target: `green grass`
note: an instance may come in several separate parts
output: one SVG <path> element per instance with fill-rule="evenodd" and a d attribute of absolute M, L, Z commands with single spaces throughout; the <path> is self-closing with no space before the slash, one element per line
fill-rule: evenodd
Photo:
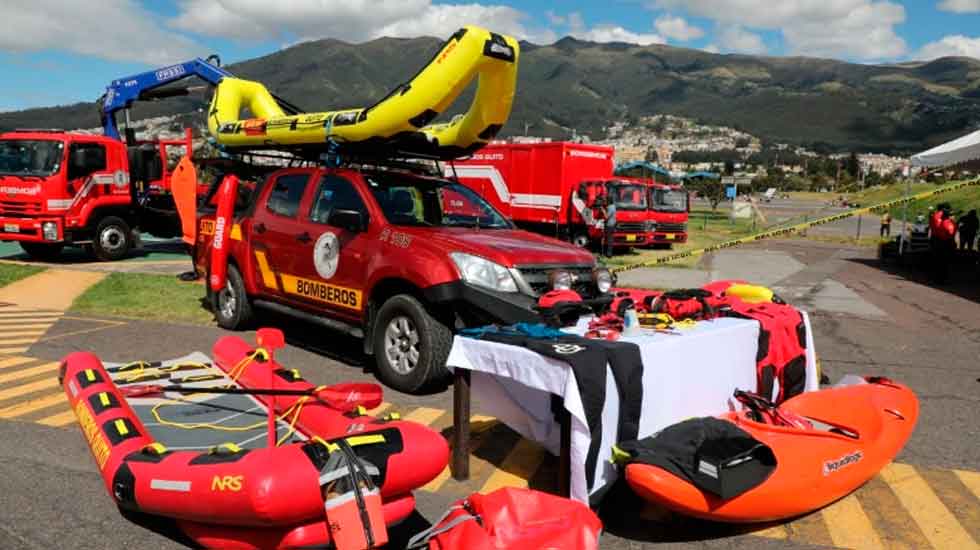
<path fill-rule="evenodd" d="M 715 211 L 708 209 L 696 209 L 691 211 L 688 226 L 688 242 L 683 244 L 675 244 L 672 249 L 644 249 L 636 248 L 630 253 L 617 255 L 612 258 L 604 258 L 605 263 L 611 267 L 617 267 L 652 261 L 660 257 L 686 251 L 694 250 L 752 234 L 763 229 L 753 224 L 752 219 L 740 219 L 732 221 L 729 217 L 730 209 L 722 207 Z M 667 267 L 690 268 L 696 266 L 702 256 L 691 256 L 662 265 Z"/>
<path fill-rule="evenodd" d="M 205 325 L 213 322 L 212 314 L 201 305 L 205 294 L 205 288 L 202 284 L 183 282 L 170 275 L 133 274 L 129 273 L 114 273 L 90 288 L 72 304 L 71 311 L 93 315 L 103 315 Z"/>
<path fill-rule="evenodd" d="M 914 220 L 916 215 L 927 215 L 930 208 L 942 202 L 947 202 L 951 204 L 954 214 L 962 215 L 971 209 L 980 209 L 980 185 L 973 185 L 951 192 L 935 196 L 928 199 L 909 203 L 908 208 L 910 220 Z M 874 188 L 860 192 L 851 194 L 848 199 L 858 202 L 862 206 L 868 206 L 902 197 L 906 192 L 906 187 L 904 183 Z M 914 183 L 910 186 L 912 194 L 936 189 L 942 185 L 927 183 Z M 900 220 L 906 206 L 900 204 L 890 209 L 893 218 Z"/>
<path fill-rule="evenodd" d="M 41 272 L 46 268 L 28 265 L 21 265 L 10 263 L 0 263 L 0 288 L 16 281 Z"/>

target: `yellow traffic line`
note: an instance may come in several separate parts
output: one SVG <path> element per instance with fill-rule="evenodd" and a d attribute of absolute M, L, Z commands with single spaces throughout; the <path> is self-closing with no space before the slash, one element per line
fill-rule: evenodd
<path fill-rule="evenodd" d="M 2 333 L 0 333 L 0 345 L 32 344 L 39 340 L 36 338 L 14 338 L 8 339 L 3 337 Z"/>
<path fill-rule="evenodd" d="M 980 500 L 980 472 L 960 470 L 952 470 L 955 474 L 966 487 Z"/>
<path fill-rule="evenodd" d="M 56 321 L 44 322 L 34 319 L 30 319 L 25 321 L 19 320 L 14 321 L 10 320 L 0 320 L 0 331 L 23 329 L 47 329 L 54 325 Z"/>
<path fill-rule="evenodd" d="M 67 399 L 64 393 L 60 392 L 50 394 L 34 399 L 0 409 L 0 419 L 7 419 L 25 415 L 45 408 L 51 407 L 55 405 L 67 403 Z"/>
<path fill-rule="evenodd" d="M 0 384 L 8 383 L 12 381 L 24 379 L 43 374 L 57 371 L 60 365 L 58 362 L 52 362 L 0 375 Z"/>
<path fill-rule="evenodd" d="M 382 402 L 377 408 L 371 409 L 367 411 L 369 415 L 376 416 L 380 415 L 392 406 L 392 404 L 388 402 Z"/>
<path fill-rule="evenodd" d="M 752 535 L 767 538 L 781 540 L 789 539 L 789 533 L 785 525 L 777 524 L 751 533 Z"/>
<path fill-rule="evenodd" d="M 429 425 L 445 413 L 445 410 L 424 407 L 419 407 L 403 417 L 404 420 L 411 421 L 426 425 Z"/>
<path fill-rule="evenodd" d="M 976 543 L 911 465 L 893 463 L 884 468 L 880 475 L 892 489 L 902 505 L 906 508 L 925 536 L 935 549 L 957 549 L 976 548 Z"/>
<path fill-rule="evenodd" d="M 855 496 L 851 494 L 823 510 L 822 515 L 834 546 L 845 548 L 876 550 L 885 549 L 870 520 Z"/>
<path fill-rule="evenodd" d="M 8 400 L 12 398 L 22 397 L 28 394 L 42 390 L 58 387 L 61 387 L 56 377 L 50 377 L 32 383 L 20 385 L 6 390 L 0 390 L 0 402 Z"/>
<path fill-rule="evenodd" d="M 0 347 L 0 355 L 8 355 L 24 353 L 28 350 L 30 346 L 18 346 L 16 347 Z"/>
<path fill-rule="evenodd" d="M 21 319 L 32 319 L 56 321 L 62 317 L 63 313 L 45 313 L 29 311 L 7 311 L 3 309 L 0 309 L 0 319 L 14 321 Z"/>
<path fill-rule="evenodd" d="M 28 357 L 14 357 L 0 360 L 0 369 L 15 367 L 23 364 L 32 362 L 36 359 Z"/>
<path fill-rule="evenodd" d="M 38 420 L 37 423 L 44 425 L 55 427 L 62 427 L 74 423 L 77 418 L 73 410 L 67 410 L 67 411 L 52 415 Z"/>
<path fill-rule="evenodd" d="M 439 491 L 443 485 L 447 482 L 451 475 L 451 468 L 447 465 L 439 475 L 421 488 L 422 491 L 433 493 Z M 471 434 L 484 431 L 490 428 L 484 427 L 496 421 L 495 417 L 480 415 L 473 415 L 470 417 L 471 429 Z M 473 424 L 484 425 L 478 430 L 474 429 Z"/>
<path fill-rule="evenodd" d="M 541 446 L 522 437 L 507 456 L 500 466 L 495 469 L 480 491 L 485 494 L 503 487 L 527 488 L 529 480 L 544 460 L 545 452 Z"/>
<path fill-rule="evenodd" d="M 20 330 L 8 332 L 0 329 L 0 337 L 22 337 L 29 336 L 40 337 L 44 335 L 47 329 L 24 330 Z"/>

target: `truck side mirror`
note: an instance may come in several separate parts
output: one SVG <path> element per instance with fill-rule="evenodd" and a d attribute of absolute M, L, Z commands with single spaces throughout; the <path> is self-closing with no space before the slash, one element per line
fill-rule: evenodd
<path fill-rule="evenodd" d="M 331 211 L 327 223 L 332 226 L 347 230 L 354 233 L 365 232 L 367 225 L 367 217 L 365 213 L 355 210 L 349 210 L 340 209 Z"/>

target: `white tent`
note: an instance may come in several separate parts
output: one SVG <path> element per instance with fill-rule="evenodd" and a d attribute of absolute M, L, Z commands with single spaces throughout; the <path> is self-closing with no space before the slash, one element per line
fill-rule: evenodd
<path fill-rule="evenodd" d="M 915 155 L 911 157 L 911 165 L 932 168 L 951 166 L 974 160 L 980 159 L 980 130 Z"/>

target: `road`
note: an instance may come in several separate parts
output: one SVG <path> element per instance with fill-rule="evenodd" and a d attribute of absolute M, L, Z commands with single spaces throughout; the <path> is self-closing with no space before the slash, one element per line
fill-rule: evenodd
<path fill-rule="evenodd" d="M 697 285 L 702 277 L 752 276 L 810 311 L 817 349 L 824 369 L 834 380 L 847 372 L 889 376 L 909 384 L 920 395 L 922 411 L 918 429 L 895 463 L 850 497 L 826 509 L 786 524 L 736 528 L 672 517 L 621 494 L 603 512 L 607 531 L 602 538 L 602 549 L 654 548 L 656 543 L 670 543 L 669 548 L 809 548 L 832 547 L 889 548 L 970 548 L 980 542 L 980 369 L 980 295 L 977 281 L 962 280 L 940 290 L 924 284 L 915 273 L 884 270 L 873 259 L 874 251 L 803 241 L 775 241 L 710 256 L 700 270 L 668 269 L 678 281 Z M 0 442 L 0 519 L 0 548 L 159 549 L 184 548 L 164 526 L 141 526 L 122 518 L 110 501 L 78 427 L 50 381 L 62 355 L 75 350 L 93 350 L 108 361 L 172 358 L 194 350 L 208 352 L 215 339 L 226 332 L 215 328 L 112 319 L 81 318 L 60 313 L 0 308 L 0 346 L 15 341 L 22 351 L 0 358 Z M 418 492 L 418 514 L 392 534 L 397 541 L 440 515 L 450 502 L 469 493 L 509 485 L 555 489 L 556 460 L 494 420 L 479 417 L 472 447 L 472 480 L 463 484 L 444 476 Z M 291 343 L 278 357 L 286 366 L 298 368 L 314 383 L 325 384 L 369 376 L 357 342 L 337 334 L 276 317 L 267 322 L 284 327 Z M 385 399 L 404 415 L 446 432 L 451 422 L 451 392 L 412 397 L 388 390 Z"/>

